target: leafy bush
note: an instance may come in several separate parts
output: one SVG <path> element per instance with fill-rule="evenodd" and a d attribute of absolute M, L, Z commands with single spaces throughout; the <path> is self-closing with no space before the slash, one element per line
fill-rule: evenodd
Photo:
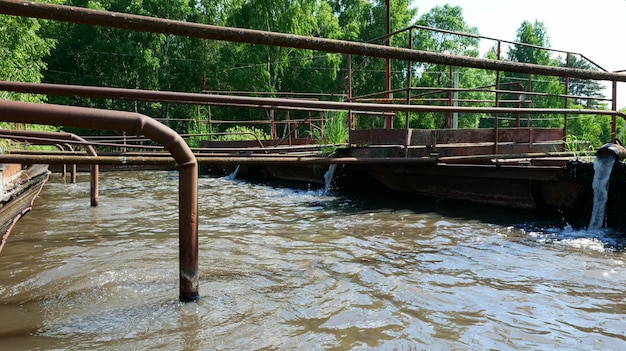
<path fill-rule="evenodd" d="M 242 126 L 234 126 L 225 130 L 225 133 L 229 133 L 227 134 L 218 136 L 216 140 L 225 141 L 231 141 L 254 140 L 265 140 L 270 139 L 270 136 L 262 130 L 254 127 Z"/>
<path fill-rule="evenodd" d="M 335 112 L 337 111 L 328 113 L 325 119 L 325 123 L 322 129 L 313 129 L 312 138 L 319 144 L 342 144 L 347 142 L 349 137 L 349 130 L 347 126 L 347 114 L 345 111 Z"/>

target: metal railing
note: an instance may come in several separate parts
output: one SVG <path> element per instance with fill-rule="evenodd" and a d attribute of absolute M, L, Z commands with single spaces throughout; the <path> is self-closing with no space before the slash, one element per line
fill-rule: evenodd
<path fill-rule="evenodd" d="M 179 242 L 180 278 L 180 299 L 184 301 L 193 301 L 198 299 L 198 224 L 197 220 L 198 200 L 197 190 L 198 180 L 198 166 L 195 157 L 185 142 L 176 132 L 146 116 L 135 113 L 56 105 L 8 101 L 0 101 L 0 115 L 2 120 L 7 122 L 28 123 L 108 130 L 133 132 L 148 137 L 164 146 L 170 153 L 176 162 L 179 174 Z"/>

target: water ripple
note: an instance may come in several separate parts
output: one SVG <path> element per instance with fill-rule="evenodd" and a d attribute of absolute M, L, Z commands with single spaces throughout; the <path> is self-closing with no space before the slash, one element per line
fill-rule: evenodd
<path fill-rule="evenodd" d="M 398 201 L 390 205 L 375 199 L 342 197 L 319 192 L 287 189 L 216 178 L 199 179 L 200 285 L 201 301 L 193 304 L 178 304 L 177 174 L 173 172 L 102 173 L 100 207 L 90 208 L 88 184 L 66 184 L 54 175 L 30 214 L 20 221 L 1 257 L 6 268 L 0 272 L 0 313 L 13 323 L 0 322 L 0 345 L 11 345 L 11 350 L 40 348 L 53 349 L 159 349 L 238 350 L 262 349 L 353 350 L 428 350 L 624 349 L 626 273 L 622 238 L 617 233 L 580 231 L 516 222 L 516 216 L 489 210 L 492 220 L 479 208 L 452 208 Z"/>

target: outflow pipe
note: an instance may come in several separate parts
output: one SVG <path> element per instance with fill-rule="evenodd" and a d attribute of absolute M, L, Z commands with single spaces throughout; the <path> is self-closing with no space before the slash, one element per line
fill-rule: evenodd
<path fill-rule="evenodd" d="M 626 74 L 561 67 L 468 57 L 364 43 L 305 36 L 248 29 L 216 26 L 122 13 L 20 0 L 0 0 L 0 13 L 12 15 L 54 20 L 82 24 L 183 36 L 188 37 L 284 47 L 394 59 L 484 69 L 584 79 L 605 80 L 626 82 Z"/>
<path fill-rule="evenodd" d="M 600 147 L 596 152 L 596 156 L 606 154 L 612 156 L 614 156 L 616 160 L 622 161 L 622 160 L 626 159 L 626 148 L 619 143 L 607 143 Z"/>
<path fill-rule="evenodd" d="M 77 141 L 81 142 L 88 155 L 93 156 L 98 156 L 94 148 L 90 145 L 88 145 L 85 139 L 72 133 L 51 132 L 23 130 L 8 130 L 0 129 L 0 138 L 8 138 L 16 140 L 29 140 L 29 138 L 38 138 L 40 142 L 43 142 L 48 144 L 62 140 Z M 98 190 L 99 164 L 94 164 L 90 166 L 90 202 L 91 206 L 97 206 L 99 201 Z"/>
<path fill-rule="evenodd" d="M 197 162 L 192 152 L 180 135 L 164 125 L 144 115 L 136 113 L 68 106 L 9 101 L 0 101 L 0 120 L 8 122 L 43 124 L 81 128 L 132 132 L 138 135 L 143 135 L 162 145 L 169 151 L 176 162 L 179 173 L 179 250 L 180 272 L 180 300 L 186 302 L 198 300 L 198 224 L 197 220 L 198 202 L 197 188 L 198 184 L 198 167 Z"/>

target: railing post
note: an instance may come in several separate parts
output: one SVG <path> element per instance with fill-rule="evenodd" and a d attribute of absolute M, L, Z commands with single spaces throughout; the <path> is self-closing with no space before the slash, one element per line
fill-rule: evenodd
<path fill-rule="evenodd" d="M 453 98 L 452 94 L 453 82 L 453 68 L 450 64 L 449 69 L 449 89 L 447 95 L 447 106 L 452 106 L 453 102 L 452 103 Z M 450 111 L 445 114 L 445 128 L 449 129 L 452 128 L 452 112 Z"/>
<path fill-rule="evenodd" d="M 410 111 L 406 111 L 405 118 L 406 141 L 405 142 L 405 157 L 409 157 L 409 146 L 411 145 L 410 126 Z M 413 62 L 409 60 L 407 67 L 407 81 L 406 102 L 407 106 L 411 104 L 411 97 L 412 75 L 412 66 Z M 411 28 L 408 33 L 409 49 L 413 48 L 412 41 L 413 43 L 413 28 Z"/>
<path fill-rule="evenodd" d="M 347 57 L 348 65 L 348 101 L 352 103 L 352 92 L 353 88 L 352 83 L 352 55 L 348 53 Z M 349 130 L 351 130 L 355 129 L 355 124 L 353 112 L 352 110 L 348 110 L 348 116 Z"/>
<path fill-rule="evenodd" d="M 564 103 L 564 108 L 567 109 L 569 105 L 569 90 L 570 80 L 569 76 L 565 76 L 565 81 L 564 92 L 565 96 Z M 567 141 L 568 113 L 564 113 L 563 118 L 564 116 L 563 131 L 563 141 Z M 566 53 L 566 67 L 569 67 L 570 63 L 570 52 Z"/>
<path fill-rule="evenodd" d="M 494 140 L 493 153 L 496 154 L 498 153 L 499 131 L 499 114 L 495 112 L 494 117 Z M 496 69 L 496 80 L 495 87 L 496 91 L 495 96 L 495 107 L 497 108 L 499 107 L 500 85 L 500 69 Z M 496 60 L 500 62 L 501 56 L 501 41 L 498 39 L 497 44 Z"/>
<path fill-rule="evenodd" d="M 616 80 L 612 80 L 612 109 L 613 111 L 617 111 L 617 82 Z M 611 118 L 611 136 L 610 138 L 614 143 L 617 137 L 616 126 L 616 115 L 612 113 Z"/>
<path fill-rule="evenodd" d="M 391 104 L 393 103 L 392 99 L 391 86 L 391 59 L 388 57 L 385 58 L 386 66 L 386 78 L 385 82 L 386 86 L 386 91 L 387 103 Z M 386 33 L 385 44 L 387 47 L 391 47 L 390 38 L 391 33 L 390 6 L 390 0 L 386 0 Z M 386 114 L 385 119 L 385 128 L 393 129 L 393 116 Z"/>

